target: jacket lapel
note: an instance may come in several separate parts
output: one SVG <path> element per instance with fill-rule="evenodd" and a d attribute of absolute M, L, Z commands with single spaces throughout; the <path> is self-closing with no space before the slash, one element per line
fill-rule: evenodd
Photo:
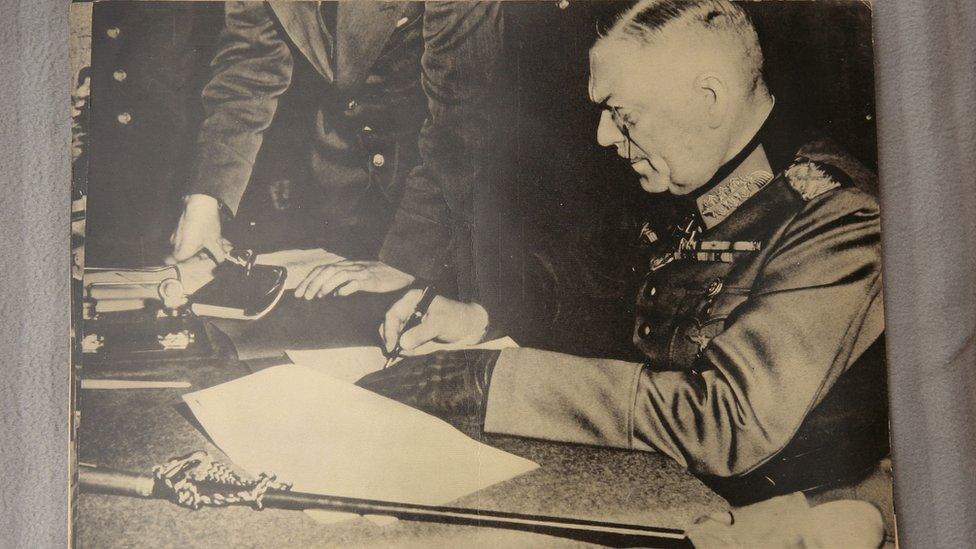
<path fill-rule="evenodd" d="M 371 67 L 394 29 L 400 13 L 409 7 L 410 2 L 395 2 L 370 0 L 339 2 L 337 16 L 337 55 L 336 80 L 339 86 L 346 87 L 354 85 L 360 81 Z"/>
<path fill-rule="evenodd" d="M 314 68 L 327 80 L 331 82 L 335 80 L 333 69 L 329 61 L 331 57 L 332 45 L 324 32 L 320 14 L 318 9 L 319 3 L 308 1 L 294 2 L 272 1 L 267 3 L 275 13 L 285 31 L 296 46 L 308 59 Z M 374 2 L 347 2 L 351 4 L 371 4 Z M 339 14 L 343 11 L 340 5 Z"/>

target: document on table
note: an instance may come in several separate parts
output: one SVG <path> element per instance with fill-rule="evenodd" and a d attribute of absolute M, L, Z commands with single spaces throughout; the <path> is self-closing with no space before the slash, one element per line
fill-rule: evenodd
<path fill-rule="evenodd" d="M 439 505 L 537 468 L 537 464 L 475 441 L 442 420 L 348 383 L 299 365 L 282 365 L 183 396 L 198 421 L 218 447 L 237 465 L 250 474 L 273 473 L 280 480 L 293 483 L 293 490 L 331 495 Z M 314 511 L 316 520 L 333 521 L 349 518 L 348 514 Z"/>
<path fill-rule="evenodd" d="M 293 363 L 307 367 L 335 378 L 352 383 L 366 375 L 382 368 L 386 360 L 380 347 L 350 347 L 344 348 L 306 350 L 290 350 L 285 352 Z M 519 346 L 511 337 L 504 337 L 476 345 L 459 345 L 428 342 L 411 351 L 410 355 L 421 355 L 443 350 L 478 349 L 500 350 Z"/>

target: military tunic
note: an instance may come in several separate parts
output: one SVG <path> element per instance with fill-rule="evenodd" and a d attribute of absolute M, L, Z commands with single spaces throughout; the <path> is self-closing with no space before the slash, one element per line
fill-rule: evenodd
<path fill-rule="evenodd" d="M 316 205 L 329 246 L 370 239 L 362 249 L 399 269 L 422 278 L 432 278 L 465 247 L 470 247 L 474 188 L 483 186 L 488 150 L 489 102 L 498 64 L 497 57 L 502 32 L 500 4 L 489 2 L 227 2 L 225 27 L 213 63 L 213 76 L 202 92 L 206 114 L 198 141 L 198 153 L 192 169 L 190 192 L 215 196 L 232 214 L 237 212 L 267 130 L 277 111 L 279 99 L 292 83 L 294 68 L 304 59 L 318 74 L 306 164 L 322 198 Z"/>
<path fill-rule="evenodd" d="M 688 223 L 674 226 L 674 235 L 646 235 L 656 248 L 638 297 L 633 341 L 647 359 L 642 363 L 578 357 L 534 349 L 503 350 L 492 376 L 485 417 L 485 432 L 666 453 L 736 505 L 791 491 L 814 488 L 862 475 L 888 453 L 886 383 L 883 353 L 883 317 L 878 204 L 865 189 L 873 186 L 849 157 L 827 151 L 819 141 L 800 148 L 791 162 L 781 162 L 759 142 L 729 166 L 728 172 L 696 199 Z M 859 186 L 847 175 L 857 174 Z"/>
<path fill-rule="evenodd" d="M 90 134 L 85 140 L 90 161 L 88 170 L 77 169 L 78 186 L 88 190 L 86 260 L 88 266 L 133 267 L 158 264 L 172 249 L 169 238 L 179 214 L 183 183 L 189 175 L 184 157 L 190 149 L 192 133 L 199 122 L 199 98 L 193 82 L 204 76 L 204 69 L 213 49 L 212 29 L 221 22 L 221 7 L 210 3 L 98 2 L 92 4 Z"/>

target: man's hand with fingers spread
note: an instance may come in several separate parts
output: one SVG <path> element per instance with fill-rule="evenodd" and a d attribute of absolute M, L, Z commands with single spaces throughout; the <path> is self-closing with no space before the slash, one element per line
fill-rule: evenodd
<path fill-rule="evenodd" d="M 333 294 L 339 296 L 347 296 L 359 291 L 382 293 L 399 290 L 414 282 L 414 277 L 378 261 L 354 261 L 347 260 L 327 265 L 321 265 L 313 269 L 309 274 L 295 289 L 295 297 L 309 299 L 323 297 Z"/>
<path fill-rule="evenodd" d="M 209 251 L 218 263 L 223 262 L 232 246 L 230 242 L 221 237 L 220 207 L 217 199 L 208 195 L 200 194 L 193 194 L 186 197 L 184 201 L 184 209 L 177 226 L 170 240 L 174 247 L 172 255 L 173 262 L 182 262 L 194 256 L 203 250 Z"/>
<path fill-rule="evenodd" d="M 438 296 L 432 302 L 420 324 L 401 334 L 403 327 L 413 312 L 422 295 L 421 290 L 410 290 L 388 310 L 383 323 L 380 327 L 380 334 L 387 352 L 391 352 L 396 345 L 399 337 L 399 342 L 404 354 L 409 355 L 411 350 L 431 340 L 447 343 L 477 344 L 482 340 L 487 331 L 489 320 L 487 311 L 478 303 L 465 303 Z"/>

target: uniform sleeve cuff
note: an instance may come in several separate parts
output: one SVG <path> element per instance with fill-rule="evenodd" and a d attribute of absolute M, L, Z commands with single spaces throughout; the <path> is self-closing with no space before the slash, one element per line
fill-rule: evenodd
<path fill-rule="evenodd" d="M 215 145 L 209 146 L 204 145 L 200 147 L 190 186 L 187 194 L 204 194 L 216 198 L 232 215 L 236 215 L 242 197 L 250 179 L 252 169 L 251 165 L 241 159 L 238 155 L 228 152 L 224 147 Z"/>
<path fill-rule="evenodd" d="M 493 373 L 487 402 L 484 428 L 486 432 L 566 442 L 626 448 L 633 448 L 633 411 L 642 364 L 613 360 L 584 358 L 533 349 L 507 349 L 502 351 Z"/>
<path fill-rule="evenodd" d="M 421 279 L 432 280 L 439 275 L 449 256 L 451 241 L 451 230 L 442 224 L 400 209 L 397 213 L 385 239 L 379 254 L 380 261 L 401 271 Z"/>

